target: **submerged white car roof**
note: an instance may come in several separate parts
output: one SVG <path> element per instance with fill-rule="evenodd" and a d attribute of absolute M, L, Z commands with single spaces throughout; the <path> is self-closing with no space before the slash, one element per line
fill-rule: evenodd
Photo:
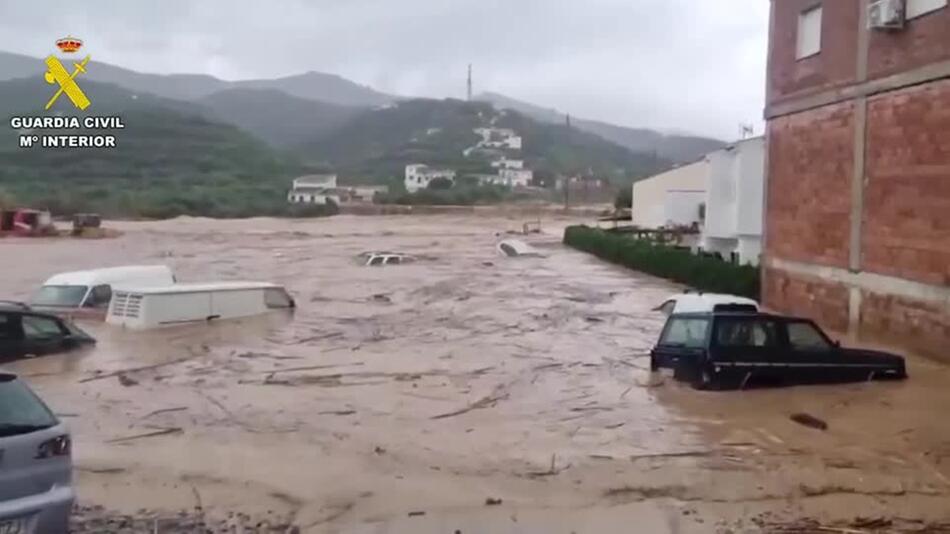
<path fill-rule="evenodd" d="M 118 282 L 123 282 L 130 279 L 135 279 L 135 283 L 146 285 L 145 278 L 154 277 L 161 283 L 166 283 L 173 278 L 171 269 L 165 265 L 142 265 L 140 266 L 126 266 L 59 273 L 49 278 L 43 285 L 47 286 L 76 285 L 91 286 L 103 284 L 112 284 Z"/>
<path fill-rule="evenodd" d="M 671 296 L 663 303 L 675 302 L 673 313 L 711 312 L 716 305 L 727 304 L 733 304 L 750 305 L 758 308 L 758 304 L 755 300 L 744 297 L 726 294 L 704 293 L 684 293 Z"/>
<path fill-rule="evenodd" d="M 163 286 L 123 287 L 120 291 L 131 293 L 146 294 L 163 294 L 192 293 L 214 291 L 232 291 L 258 289 L 262 289 L 283 288 L 280 285 L 267 282 L 237 281 L 229 282 L 191 283 L 186 283 Z"/>

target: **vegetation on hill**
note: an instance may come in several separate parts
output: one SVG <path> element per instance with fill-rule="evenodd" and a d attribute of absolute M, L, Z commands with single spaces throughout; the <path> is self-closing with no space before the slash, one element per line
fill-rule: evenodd
<path fill-rule="evenodd" d="M 250 134 L 276 147 L 284 148 L 293 147 L 314 136 L 323 136 L 338 128 L 359 114 L 365 112 L 364 108 L 347 107 L 294 97 L 275 89 L 228 89 L 198 100 L 199 104 L 208 110 L 206 116 L 212 120 L 233 124 Z"/>
<path fill-rule="evenodd" d="M 667 166 L 671 163 L 652 154 L 635 153 L 590 134 L 558 125 L 540 123 L 517 113 L 507 112 L 501 116 L 489 103 L 448 100 L 409 100 L 387 108 L 362 113 L 341 127 L 316 137 L 297 150 L 304 160 L 329 166 L 345 177 L 357 176 L 372 182 L 385 183 L 394 177 L 402 177 L 406 164 L 423 163 L 435 166 L 447 166 L 456 170 L 458 175 L 493 173 L 488 157 L 475 153 L 468 157 L 463 156 L 463 151 L 477 143 L 479 138 L 472 129 L 487 126 L 495 119 L 495 127 L 512 128 L 523 137 L 524 151 L 510 151 L 510 156 L 526 160 L 527 165 L 541 176 L 594 173 L 624 185 Z"/>
<path fill-rule="evenodd" d="M 667 135 L 654 130 L 619 126 L 603 122 L 571 117 L 571 124 L 578 130 L 594 134 L 606 140 L 624 147 L 634 152 L 656 154 L 659 158 L 677 163 L 691 162 L 711 151 L 724 147 L 726 143 L 720 140 L 701 136 L 683 135 Z M 492 103 L 500 108 L 513 110 L 542 123 L 565 124 L 567 117 L 565 113 L 520 101 L 500 94 L 488 92 L 477 95 L 476 100 Z"/>
<path fill-rule="evenodd" d="M 71 130 L 65 133 L 116 135 L 117 148 L 18 148 L 18 133 L 8 128 L 0 130 L 0 189 L 21 204 L 48 208 L 58 215 L 91 210 L 109 216 L 169 217 L 183 214 L 225 217 L 291 214 L 286 202 L 286 188 L 299 169 L 295 162 L 233 126 L 214 122 L 195 114 L 191 105 L 149 97 L 136 98 L 120 88 L 86 81 L 83 86 L 93 103 L 88 111 L 97 115 L 121 114 L 125 129 L 109 131 Z M 7 125 L 11 115 L 39 115 L 50 88 L 43 81 L 15 80 L 0 83 L 0 116 Z M 62 114 L 78 113 L 66 102 L 59 102 L 53 111 Z M 43 131 L 33 133 L 54 134 L 59 132 Z"/>

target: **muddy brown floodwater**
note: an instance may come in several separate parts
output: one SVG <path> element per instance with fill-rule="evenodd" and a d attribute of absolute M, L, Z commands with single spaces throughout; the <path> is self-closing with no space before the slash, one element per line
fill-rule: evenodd
<path fill-rule="evenodd" d="M 140 333 L 91 322 L 81 323 L 100 340 L 95 349 L 11 363 L 9 367 L 25 376 L 74 431 L 77 486 L 82 504 L 125 514 L 190 513 L 246 525 L 296 525 L 303 532 L 378 533 L 462 533 L 751 532 L 835 524 L 910 530 L 950 519 L 950 372 L 942 365 L 911 357 L 908 382 L 700 393 L 648 372 L 647 354 L 664 320 L 650 309 L 678 286 L 616 267 L 560 246 L 560 232 L 568 220 L 546 219 L 543 233 L 526 239 L 547 254 L 544 258 L 504 258 L 495 253 L 496 233 L 521 228 L 522 219 L 470 214 L 457 216 L 338 217 L 314 221 L 185 219 L 148 223 L 116 223 L 125 235 L 110 240 L 5 240 L 0 243 L 0 297 L 23 297 L 54 272 L 133 263 L 168 263 L 182 280 L 259 279 L 284 283 L 299 301 L 295 314 Z M 381 248 L 426 256 L 413 265 L 366 269 L 353 263 L 357 253 Z M 827 421 L 826 431 L 801 426 L 788 418 L 801 411 Z"/>

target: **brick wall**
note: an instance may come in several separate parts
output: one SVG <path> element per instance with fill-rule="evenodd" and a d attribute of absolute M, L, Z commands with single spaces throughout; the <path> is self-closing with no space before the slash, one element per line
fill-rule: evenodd
<path fill-rule="evenodd" d="M 768 91 L 768 103 L 773 104 L 831 88 L 848 85 L 854 82 L 856 76 L 857 32 L 860 0 L 827 0 L 823 2 L 822 46 L 819 55 L 797 60 L 796 56 L 798 21 L 801 12 L 817 4 L 815 0 L 772 0 L 773 26 L 771 33 L 771 54 L 769 58 Z"/>
<path fill-rule="evenodd" d="M 883 295 L 862 291 L 860 330 L 861 337 L 904 347 L 945 360 L 950 359 L 950 353 L 947 348 L 947 342 L 950 338 L 950 314 L 945 306 L 917 301 L 894 296 Z"/>
<path fill-rule="evenodd" d="M 853 104 L 845 103 L 778 118 L 769 122 L 769 140 L 766 242 L 766 254 L 785 259 L 847 268 L 849 255 L 851 188 L 853 169 Z"/>
<path fill-rule="evenodd" d="M 827 329 L 842 332 L 847 330 L 849 321 L 848 304 L 849 300 L 848 290 L 844 285 L 825 282 L 817 279 L 798 276 L 770 268 L 764 268 L 763 303 L 770 309 L 813 319 Z"/>
<path fill-rule="evenodd" d="M 865 189 L 862 237 L 862 269 L 874 272 L 937 285 L 950 285 L 950 79 L 886 94 L 869 100 L 866 166 L 867 177 Z"/>
<path fill-rule="evenodd" d="M 877 78 L 916 68 L 942 60 L 950 60 L 950 36 L 947 31 L 950 26 L 950 8 L 944 8 L 915 19 L 911 19 L 903 30 L 892 32 L 873 31 L 871 35 L 868 63 L 868 73 L 870 78 Z"/>

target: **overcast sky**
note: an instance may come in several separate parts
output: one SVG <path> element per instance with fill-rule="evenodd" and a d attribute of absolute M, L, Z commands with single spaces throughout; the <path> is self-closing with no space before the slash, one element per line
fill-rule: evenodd
<path fill-rule="evenodd" d="M 467 63 L 474 63 L 475 92 L 491 91 L 584 117 L 620 124 L 735 138 L 742 122 L 754 123 L 761 132 L 769 3 L 765 0 L 307 0 L 202 0 L 120 1 L 76 0 L 58 1 L 0 0 L 0 50 L 43 56 L 51 52 L 55 39 L 69 34 L 83 39 L 92 58 L 139 71 L 208 73 L 228 80 L 283 76 L 313 70 L 334 73 L 385 92 L 409 96 L 464 97 Z"/>

